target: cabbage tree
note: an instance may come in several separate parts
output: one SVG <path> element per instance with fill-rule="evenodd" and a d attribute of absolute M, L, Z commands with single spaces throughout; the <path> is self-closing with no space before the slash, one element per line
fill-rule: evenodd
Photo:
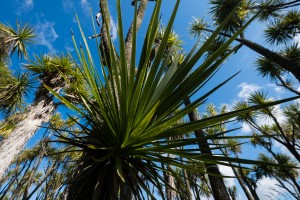
<path fill-rule="evenodd" d="M 167 174 L 183 184 L 177 169 L 192 171 L 199 171 L 190 164 L 202 162 L 238 167 L 240 163 L 253 164 L 260 162 L 244 159 L 240 159 L 212 154 L 210 155 L 200 153 L 198 145 L 202 139 L 231 138 L 222 132 L 200 138 L 187 138 L 177 137 L 190 132 L 208 127 L 217 123 L 257 109 L 287 101 L 285 100 L 259 105 L 190 122 L 183 120 L 189 113 L 206 102 L 209 96 L 236 75 L 234 75 L 214 86 L 207 92 L 202 91 L 203 87 L 208 85 L 210 79 L 219 68 L 224 59 L 237 50 L 234 48 L 219 60 L 220 56 L 232 42 L 254 18 L 248 22 L 212 54 L 208 58 L 201 60 L 210 44 L 230 19 L 231 13 L 214 33 L 200 47 L 198 43 L 185 56 L 183 60 L 179 62 L 180 57 L 175 57 L 171 64 L 164 57 L 168 40 L 180 2 L 177 0 L 162 39 L 153 60 L 150 59 L 159 25 L 159 17 L 162 0 L 157 0 L 148 27 L 142 50 L 138 52 L 136 48 L 138 17 L 136 4 L 131 43 L 132 48 L 126 48 L 123 29 L 120 0 L 116 0 L 116 6 L 118 13 L 118 48 L 115 48 L 108 31 L 104 31 L 105 36 L 99 54 L 100 58 L 100 64 L 95 61 L 79 23 L 84 47 L 78 46 L 74 37 L 73 37 L 79 63 L 78 67 L 84 78 L 84 87 L 72 86 L 77 98 L 76 103 L 68 100 L 48 87 L 51 92 L 70 109 L 74 122 L 82 129 L 78 132 L 66 129 L 55 129 L 61 141 L 77 148 L 81 155 L 67 188 L 68 199 L 107 199 L 158 198 L 166 199 L 164 188 L 169 187 L 176 192 L 176 188 L 172 187 L 164 178 L 163 173 Z M 109 30 L 109 21 L 105 14 L 107 7 L 107 0 L 101 0 L 104 29 Z M 200 94 L 188 106 L 184 106 L 184 100 L 196 94 Z M 154 194 L 151 190 L 153 186 L 159 194 Z M 221 147 L 213 147 L 217 151 Z M 169 53 L 173 53 L 170 48 Z M 169 166 L 166 170 L 165 166 Z"/>

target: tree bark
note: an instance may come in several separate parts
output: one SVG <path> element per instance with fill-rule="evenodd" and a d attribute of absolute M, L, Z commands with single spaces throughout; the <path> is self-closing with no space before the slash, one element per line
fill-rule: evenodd
<path fill-rule="evenodd" d="M 247 186 L 251 193 L 251 194 L 255 200 L 259 200 L 259 198 L 255 190 L 251 185 L 247 179 L 247 178 L 243 172 L 241 168 L 238 169 L 240 175 L 244 182 Z"/>
<path fill-rule="evenodd" d="M 129 64 L 131 60 L 132 42 L 133 36 L 133 32 L 134 20 L 131 24 L 126 37 L 125 42 L 125 47 L 126 55 L 127 65 L 130 66 Z M 148 0 L 141 0 L 140 3 L 140 4 L 137 10 L 136 28 L 136 31 L 138 31 L 140 27 L 144 17 L 145 12 L 148 2 Z"/>
<path fill-rule="evenodd" d="M 184 169 L 183 171 L 185 184 L 186 184 L 186 188 L 188 195 L 187 196 L 188 200 L 193 200 L 193 198 L 191 190 L 190 182 L 188 176 L 187 170 Z"/>
<path fill-rule="evenodd" d="M 37 131 L 43 123 L 49 122 L 53 114 L 57 107 L 54 101 L 51 93 L 41 84 L 40 87 L 36 94 L 33 104 L 29 106 L 25 112 L 20 114 L 22 119 L 16 123 L 15 127 L 11 133 L 5 138 L 1 141 L 0 148 L 0 161 L 1 159 L 0 168 L 0 180 L 1 180 L 6 170 L 12 162 L 15 157 L 21 152 L 29 140 Z M 52 78 L 47 76 L 42 79 L 42 82 L 46 84 L 56 92 L 58 92 L 67 85 L 64 78 L 57 74 L 53 74 Z"/>
<path fill-rule="evenodd" d="M 205 163 L 205 167 L 207 172 L 210 173 L 208 176 L 209 180 L 212 190 L 212 194 L 215 200 L 230 200 L 230 198 L 225 185 L 221 174 L 217 165 L 215 164 Z M 202 153 L 208 155 L 213 155 L 211 150 L 207 141 L 204 137 L 205 137 L 205 134 L 203 130 L 198 130 L 194 131 L 196 139 L 197 138 L 199 138 L 199 148 L 201 152 Z M 193 111 L 188 114 L 190 122 L 196 121 L 198 120 L 198 116 L 196 112 L 194 111 Z M 185 106 L 187 106 L 191 104 L 190 100 L 191 99 L 187 98 L 184 102 Z M 214 174 L 217 176 L 210 175 Z"/>
<path fill-rule="evenodd" d="M 260 54 L 271 61 L 277 64 L 281 67 L 287 71 L 288 71 L 293 74 L 296 79 L 300 82 L 300 66 L 299 64 L 292 61 L 288 58 L 284 56 L 270 50 L 258 44 L 248 40 L 244 39 L 241 42 L 246 46 L 251 49 Z"/>
<path fill-rule="evenodd" d="M 246 39 L 244 39 L 236 38 L 235 40 L 243 44 L 252 50 L 263 56 L 269 60 L 275 63 L 284 69 L 289 72 L 300 82 L 300 64 L 294 62 L 290 59 L 289 58 L 278 53 L 270 50 L 262 46 L 261 45 Z M 224 33 L 220 33 L 220 35 L 230 38 L 232 35 Z M 213 32 L 215 31 L 208 29 L 206 29 L 205 27 L 204 31 Z"/>
<path fill-rule="evenodd" d="M 41 96 L 28 108 L 26 112 L 21 115 L 24 115 L 24 119 L 17 123 L 12 133 L 10 133 L 8 137 L 3 139 L 1 143 L 0 150 L 0 157 L 1 161 L 0 168 L 0 180 L 4 174 L 5 170 L 9 167 L 13 160 L 22 150 L 28 141 L 36 132 L 42 124 L 49 121 L 51 117 L 53 112 L 56 110 L 56 106 L 52 99 L 50 100 L 45 96 Z"/>
<path fill-rule="evenodd" d="M 175 188 L 175 181 L 174 177 L 170 174 L 167 174 L 167 182 L 169 186 L 166 186 L 167 200 L 174 200 L 176 195 L 174 188 Z M 170 166 L 166 166 L 169 168 L 170 168 Z M 168 157 L 170 157 L 169 155 Z"/>
<path fill-rule="evenodd" d="M 99 3 L 100 11 L 102 14 L 102 25 L 100 33 L 101 37 L 101 41 L 99 46 L 101 54 L 101 57 L 103 64 L 109 68 L 110 68 L 110 59 L 109 50 L 110 44 L 108 36 L 109 38 L 110 36 L 110 13 L 109 13 L 107 0 L 100 0 Z"/>
<path fill-rule="evenodd" d="M 254 200 L 254 198 L 249 191 L 247 187 L 244 183 L 241 177 L 241 176 L 238 171 L 235 167 L 232 167 L 232 169 L 237 179 L 243 190 L 245 194 L 248 199 L 249 200 Z"/>

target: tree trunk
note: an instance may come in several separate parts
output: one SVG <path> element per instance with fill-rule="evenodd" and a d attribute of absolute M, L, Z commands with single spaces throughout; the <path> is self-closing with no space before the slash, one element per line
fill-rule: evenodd
<path fill-rule="evenodd" d="M 293 74 L 296 79 L 300 82 L 300 65 L 292 61 L 288 58 L 270 50 L 258 44 L 248 40 L 244 39 L 241 42 L 246 46 L 251 49 L 260 54 L 269 60 L 277 64 L 281 67 L 287 71 L 288 71 Z"/>
<path fill-rule="evenodd" d="M 188 175 L 187 170 L 184 169 L 183 171 L 185 183 L 186 185 L 186 189 L 188 194 L 187 197 L 188 195 L 188 200 L 193 200 L 192 192 L 191 191 L 190 182 L 188 178 Z"/>
<path fill-rule="evenodd" d="M 132 48 L 133 30 L 134 22 L 133 22 L 130 27 L 127 34 L 125 41 L 125 44 L 126 58 L 128 66 L 131 66 L 128 64 L 130 64 Z M 140 3 L 140 4 L 137 10 L 136 28 L 136 31 L 138 31 L 141 25 L 142 21 L 144 17 L 145 12 L 148 2 L 148 0 L 141 0 Z"/>
<path fill-rule="evenodd" d="M 41 84 L 35 96 L 35 99 L 32 105 L 29 106 L 24 113 L 20 114 L 22 119 L 16 123 L 14 128 L 12 132 L 5 138 L 1 141 L 0 148 L 0 161 L 1 159 L 0 168 L 0 180 L 1 180 L 6 170 L 12 162 L 15 157 L 21 152 L 29 140 L 37 131 L 41 127 L 43 123 L 49 122 L 53 114 L 57 107 L 53 99 L 53 95 Z M 57 74 L 52 74 L 50 78 L 50 76 L 43 77 L 41 81 L 49 87 L 56 92 L 58 92 L 66 86 L 66 82 L 63 77 Z"/>
<path fill-rule="evenodd" d="M 24 119 L 17 123 L 12 133 L 10 133 L 8 137 L 3 139 L 0 146 L 0 157 L 1 161 L 0 168 L 0 180 L 4 174 L 5 170 L 9 167 L 13 160 L 22 150 L 30 138 L 33 136 L 43 123 L 48 122 L 50 119 L 57 106 L 55 104 L 52 99 L 47 96 L 41 96 L 28 108 L 26 112 L 21 115 L 24 115 Z"/>
<path fill-rule="evenodd" d="M 173 176 L 171 174 L 167 174 L 167 182 L 169 186 L 166 186 L 167 200 L 174 200 L 176 195 L 174 188 L 175 188 L 175 180 Z M 170 168 L 170 166 L 167 167 Z"/>
<path fill-rule="evenodd" d="M 215 200 L 230 200 L 230 198 L 225 185 L 221 174 L 217 165 L 215 164 L 205 163 L 205 166 L 206 170 L 209 174 L 208 176 L 209 180 L 212 190 L 212 194 Z M 207 141 L 204 137 L 205 137 L 205 134 L 203 130 L 197 130 L 193 133 L 195 133 L 196 138 L 201 138 L 199 141 L 199 148 L 201 152 L 202 153 L 208 155 L 213 155 L 210 149 L 209 145 Z M 188 113 L 189 119 L 191 122 L 196 121 L 198 120 L 198 116 L 196 112 L 195 111 Z M 190 100 L 191 99 L 187 98 L 184 103 L 185 103 L 185 107 L 191 104 Z M 215 174 L 216 176 L 211 175 L 211 174 Z"/>
<path fill-rule="evenodd" d="M 254 198 L 249 191 L 247 187 L 244 183 L 241 177 L 241 176 L 238 171 L 235 167 L 232 167 L 232 169 L 236 177 L 244 192 L 248 199 L 249 200 L 254 200 Z"/>
<path fill-rule="evenodd" d="M 271 61 L 275 63 L 287 71 L 293 74 L 293 75 L 300 83 L 300 64 L 294 62 L 290 59 L 289 58 L 278 53 L 270 50 L 258 44 L 246 39 L 236 38 L 235 40 L 243 44 L 252 50 L 258 53 L 266 58 Z M 232 35 L 225 33 L 220 33 L 220 35 L 230 38 Z M 208 29 L 202 29 L 205 31 L 211 32 L 211 33 L 215 31 Z"/>
<path fill-rule="evenodd" d="M 247 179 L 247 178 L 243 172 L 241 168 L 238 169 L 240 175 L 242 178 L 244 182 L 247 186 L 250 191 L 252 196 L 253 196 L 255 200 L 259 200 L 259 198 L 255 190 L 252 186 Z"/>
<path fill-rule="evenodd" d="M 170 173 L 165 173 L 166 178 L 167 180 L 166 191 L 167 200 L 174 200 L 176 195 L 176 193 L 174 189 L 176 188 L 175 184 L 175 180 L 174 176 Z M 166 165 L 167 171 L 172 171 L 172 170 L 171 166 L 167 165 L 167 167 Z M 167 157 L 170 158 L 175 158 L 175 156 L 171 154 L 167 154 Z M 171 141 L 174 139 L 171 137 L 169 137 L 169 141 Z"/>

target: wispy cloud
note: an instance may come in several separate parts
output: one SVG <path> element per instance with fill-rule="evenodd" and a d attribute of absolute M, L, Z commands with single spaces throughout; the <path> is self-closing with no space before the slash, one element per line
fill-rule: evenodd
<path fill-rule="evenodd" d="M 220 171 L 222 175 L 226 176 L 230 176 L 234 177 L 235 176 L 233 171 L 231 167 L 226 166 L 222 165 L 218 165 Z M 235 185 L 235 179 L 233 178 L 224 178 L 225 182 L 227 186 L 231 187 Z"/>
<path fill-rule="evenodd" d="M 252 93 L 260 89 L 261 89 L 261 87 L 255 84 L 251 84 L 250 82 L 250 84 L 245 82 L 242 82 L 241 84 L 237 86 L 237 87 L 241 89 L 239 93 L 238 92 L 238 97 L 243 99 L 247 99 Z"/>
<path fill-rule="evenodd" d="M 261 200 L 268 200 L 272 198 L 273 199 L 279 199 L 279 194 L 284 193 L 284 189 L 282 187 L 278 186 L 278 182 L 274 179 L 266 177 L 262 179 L 258 182 L 257 193 L 258 195 Z M 271 188 L 272 186 L 273 190 L 269 188 Z M 276 191 L 278 192 L 275 192 Z"/>
<path fill-rule="evenodd" d="M 53 44 L 59 36 L 58 35 L 56 32 L 55 27 L 54 29 L 55 23 L 46 20 L 40 21 L 38 19 L 38 23 L 36 25 L 36 31 L 38 34 L 38 38 L 37 43 L 41 45 L 46 46 L 50 52 L 54 52 L 56 51 L 54 47 L 53 48 Z"/>
<path fill-rule="evenodd" d="M 117 25 L 113 19 L 111 18 L 110 22 L 111 30 L 111 38 L 113 41 L 116 40 L 117 36 Z"/>
<path fill-rule="evenodd" d="M 70 13 L 74 11 L 74 5 L 73 1 L 67 0 L 62 0 L 62 5 L 65 12 Z"/>
<path fill-rule="evenodd" d="M 242 125 L 241 132 L 246 134 L 247 133 L 251 133 L 252 131 L 250 127 L 247 123 L 242 123 Z"/>
<path fill-rule="evenodd" d="M 267 85 L 267 86 L 274 90 L 275 93 L 280 95 L 285 93 L 287 92 L 283 89 L 284 88 L 276 85 L 277 84 L 270 83 L 268 84 Z"/>
<path fill-rule="evenodd" d="M 90 13 L 90 3 L 86 0 L 80 0 L 80 4 L 83 11 L 85 15 L 89 15 Z"/>
<path fill-rule="evenodd" d="M 26 13 L 30 11 L 34 8 L 34 4 L 33 0 L 16 0 L 16 5 L 17 3 L 18 9 L 16 10 L 16 14 L 19 15 Z"/>
<path fill-rule="evenodd" d="M 300 34 L 296 34 L 295 38 L 294 36 L 294 40 L 296 43 L 297 41 L 300 46 Z"/>

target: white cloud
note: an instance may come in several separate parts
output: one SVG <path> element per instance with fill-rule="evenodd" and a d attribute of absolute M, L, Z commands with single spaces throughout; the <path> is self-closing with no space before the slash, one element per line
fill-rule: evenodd
<path fill-rule="evenodd" d="M 261 89 L 261 87 L 255 84 L 249 84 L 245 82 L 242 82 L 241 84 L 237 86 L 237 88 L 241 88 L 241 89 L 237 96 L 240 98 L 245 99 L 247 99 L 250 95 L 251 94 L 256 91 L 260 89 Z"/>
<path fill-rule="evenodd" d="M 222 165 L 218 165 L 220 171 L 222 175 L 227 176 L 229 176 L 234 177 L 235 176 L 233 171 L 231 167 L 226 166 Z M 227 186 L 231 187 L 235 186 L 235 178 L 224 178 L 225 182 Z"/>
<path fill-rule="evenodd" d="M 91 7 L 89 2 L 86 0 L 80 0 L 80 4 L 82 9 L 84 13 L 84 14 L 89 16 L 90 14 L 90 7 Z"/>
<path fill-rule="evenodd" d="M 38 34 L 38 38 L 37 43 L 41 45 L 46 46 L 50 52 L 55 52 L 56 50 L 54 49 L 53 44 L 58 37 L 59 37 L 54 28 L 55 24 L 54 22 L 50 22 L 45 20 L 41 21 L 37 21 L 39 22 L 36 24 L 36 31 Z"/>
<path fill-rule="evenodd" d="M 267 84 L 267 86 L 273 89 L 276 94 L 284 94 L 285 92 L 286 91 L 282 88 L 284 87 L 280 87 L 275 84 L 270 83 L 272 84 Z"/>
<path fill-rule="evenodd" d="M 110 23 L 111 29 L 111 38 L 113 41 L 116 40 L 117 36 L 117 25 L 111 17 Z"/>
<path fill-rule="evenodd" d="M 284 124 L 285 119 L 286 119 L 283 113 L 283 111 L 280 106 L 281 105 L 276 105 L 272 107 L 274 108 L 273 109 L 272 112 L 275 117 L 279 123 L 280 124 Z M 266 125 L 270 125 L 269 126 L 274 124 L 275 123 L 271 117 L 261 117 L 261 119 L 260 117 L 258 121 L 257 119 L 257 124 L 260 126 Z"/>
<path fill-rule="evenodd" d="M 241 132 L 244 133 L 251 133 L 251 129 L 249 125 L 245 123 L 243 123 L 242 126 Z"/>
<path fill-rule="evenodd" d="M 291 153 L 287 150 L 287 148 L 280 143 L 276 141 L 274 141 L 274 145 L 275 147 L 280 149 L 281 153 L 287 154 L 292 157 L 293 157 Z"/>
<path fill-rule="evenodd" d="M 280 106 L 281 105 L 277 105 L 273 106 L 274 108 L 274 115 L 280 124 L 284 123 L 285 119 L 286 119 L 283 113 L 283 111 Z"/>
<path fill-rule="evenodd" d="M 73 1 L 67 0 L 62 0 L 62 3 L 64 11 L 70 13 L 70 10 L 72 13 L 74 9 L 74 5 Z"/>
<path fill-rule="evenodd" d="M 16 10 L 16 14 L 19 15 L 26 13 L 30 11 L 34 8 L 34 4 L 33 0 L 16 0 L 16 5 L 17 3 L 18 9 Z"/>
<path fill-rule="evenodd" d="M 23 3 L 25 7 L 32 9 L 34 6 L 33 0 L 24 0 Z"/>
<path fill-rule="evenodd" d="M 70 52 L 74 51 L 74 48 L 66 45 L 65 48 L 68 52 Z"/>
<path fill-rule="evenodd" d="M 277 199 L 281 199 L 279 198 L 283 196 L 279 195 L 285 192 L 284 189 L 276 185 L 278 182 L 274 179 L 269 178 L 265 177 L 266 178 L 261 179 L 258 183 L 257 193 L 260 199 L 261 200 Z M 274 188 L 276 191 L 270 189 L 270 188 Z"/>
<path fill-rule="evenodd" d="M 297 41 L 300 45 L 300 34 L 295 34 L 297 35 L 293 38 L 296 43 Z"/>

